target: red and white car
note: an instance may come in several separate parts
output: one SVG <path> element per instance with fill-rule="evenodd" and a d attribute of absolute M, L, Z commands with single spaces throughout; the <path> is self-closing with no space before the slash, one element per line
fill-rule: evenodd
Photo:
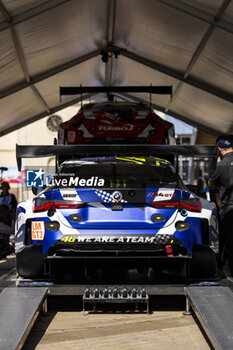
<path fill-rule="evenodd" d="M 85 105 L 79 110 L 77 114 L 68 121 L 60 124 L 58 134 L 58 144 L 78 144 L 82 143 L 86 144 L 93 143 L 116 143 L 169 144 L 175 144 L 175 137 L 173 124 L 164 120 L 155 113 L 148 104 L 144 103 L 124 102 L 117 102 L 110 101 L 106 102 L 90 103 Z"/>

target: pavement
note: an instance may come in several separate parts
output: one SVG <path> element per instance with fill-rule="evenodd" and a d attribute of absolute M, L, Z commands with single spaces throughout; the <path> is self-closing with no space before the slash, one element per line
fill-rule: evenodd
<path fill-rule="evenodd" d="M 181 311 L 155 311 L 151 316 L 144 313 L 97 313 L 84 316 L 82 312 L 55 312 L 39 317 L 34 326 L 22 350 L 29 350 L 33 349 L 40 350 L 60 349 L 69 350 L 77 349 L 82 350 L 90 349 L 95 350 L 152 350 L 169 349 L 178 350 L 182 349 L 197 350 L 207 350 L 209 347 L 192 316 L 184 316 Z"/>
<path fill-rule="evenodd" d="M 15 254 L 14 254 L 7 256 L 7 259 L 0 260 L 0 277 L 7 273 L 14 268 L 15 268 Z"/>

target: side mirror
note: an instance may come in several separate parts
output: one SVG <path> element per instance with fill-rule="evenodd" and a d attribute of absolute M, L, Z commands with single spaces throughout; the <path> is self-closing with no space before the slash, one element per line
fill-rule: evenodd
<path fill-rule="evenodd" d="M 186 186 L 188 190 L 198 195 L 199 193 L 199 187 L 197 185 L 187 184 Z"/>
<path fill-rule="evenodd" d="M 34 187 L 31 188 L 33 194 L 36 195 L 46 188 L 46 186 L 45 184 L 42 188 Z"/>
<path fill-rule="evenodd" d="M 39 194 L 37 193 L 39 192 L 37 187 L 32 187 L 31 189 L 33 194 L 35 195 Z"/>

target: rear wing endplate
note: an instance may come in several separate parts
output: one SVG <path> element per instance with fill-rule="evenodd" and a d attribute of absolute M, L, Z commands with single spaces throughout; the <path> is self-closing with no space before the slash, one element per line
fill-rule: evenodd
<path fill-rule="evenodd" d="M 22 162 L 22 158 L 35 158 L 57 156 L 69 155 L 77 158 L 91 156 L 126 155 L 124 156 L 151 155 L 157 155 L 161 156 L 169 155 L 191 157 L 201 157 L 212 158 L 217 157 L 217 146 L 213 145 L 140 145 L 142 144 L 136 145 L 130 144 L 121 145 L 115 144 L 109 145 L 103 144 L 95 145 L 97 144 L 89 145 L 84 144 L 68 145 L 26 145 L 16 145 L 16 154 L 18 169 L 21 170 Z"/>

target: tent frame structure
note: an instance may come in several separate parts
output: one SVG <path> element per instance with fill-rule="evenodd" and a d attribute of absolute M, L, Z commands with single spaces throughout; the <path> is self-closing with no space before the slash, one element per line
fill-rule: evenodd
<path fill-rule="evenodd" d="M 102 46 L 83 55 L 74 58 L 60 65 L 44 71 L 37 75 L 31 76 L 28 71 L 27 64 L 16 26 L 26 21 L 36 17 L 53 9 L 69 3 L 72 0 L 50 0 L 15 16 L 11 16 L 9 12 L 1 1 L 0 4 L 0 13 L 4 19 L 0 24 L 0 32 L 10 28 L 11 36 L 20 66 L 24 76 L 24 80 L 0 91 L 0 99 L 7 97 L 26 88 L 30 88 L 37 100 L 41 105 L 44 111 L 41 113 L 28 117 L 26 121 L 20 121 L 0 132 L 0 137 L 19 128 L 42 118 L 75 103 L 80 102 L 79 98 L 73 99 L 65 103 L 59 104 L 51 108 L 38 90 L 36 84 L 67 70 L 99 56 L 103 58 L 103 54 L 107 54 L 107 59 L 105 66 L 105 80 L 102 85 L 108 86 L 112 86 L 112 81 L 113 59 L 121 55 L 128 59 L 141 64 L 174 79 L 179 82 L 174 91 L 172 99 L 164 106 L 153 104 L 156 109 L 187 122 L 191 122 L 186 116 L 176 112 L 173 108 L 175 102 L 184 84 L 187 84 L 200 90 L 208 93 L 225 101 L 233 103 L 233 94 L 223 88 L 218 88 L 211 84 L 195 78 L 191 74 L 194 67 L 210 39 L 214 30 L 218 28 L 227 33 L 233 34 L 233 24 L 223 19 L 223 15 L 230 4 L 232 0 L 223 0 L 215 16 L 201 10 L 179 0 L 156 0 L 156 2 L 163 4 L 168 8 L 172 8 L 182 13 L 186 14 L 203 22 L 208 25 L 186 68 L 183 72 L 149 59 L 130 50 L 115 44 L 116 4 L 118 0 L 109 0 L 107 13 L 108 17 L 106 35 L 106 45 Z M 213 134 L 218 134 L 217 130 L 199 123 L 193 120 L 193 125 Z M 138 100 L 136 96 L 128 95 L 127 98 L 133 100 Z"/>

